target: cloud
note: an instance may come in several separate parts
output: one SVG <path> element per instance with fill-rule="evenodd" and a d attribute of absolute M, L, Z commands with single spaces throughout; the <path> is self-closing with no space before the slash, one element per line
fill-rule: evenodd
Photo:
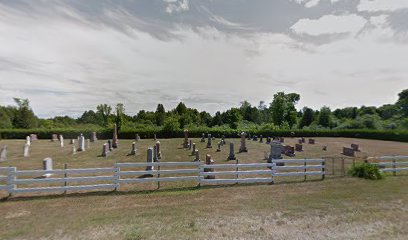
<path fill-rule="evenodd" d="M 325 34 L 329 34 L 348 33 L 355 34 L 363 28 L 367 21 L 363 17 L 353 14 L 349 15 L 326 15 L 318 19 L 301 19 L 293 25 L 290 29 L 299 34 L 306 34 L 315 36 Z"/>
<path fill-rule="evenodd" d="M 408 9 L 408 1 L 404 0 L 361 0 L 359 5 L 358 6 L 358 10 L 361 11 L 375 12 L 384 11 L 394 11 L 402 9 Z"/>
<path fill-rule="evenodd" d="M 189 10 L 189 1 L 187 0 L 162 0 L 168 4 L 166 8 L 166 12 L 170 14 L 175 13 L 177 13 L 187 11 Z"/>

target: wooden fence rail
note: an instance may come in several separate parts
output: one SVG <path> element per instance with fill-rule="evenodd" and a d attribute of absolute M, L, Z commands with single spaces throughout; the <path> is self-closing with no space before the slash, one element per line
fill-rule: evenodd
<path fill-rule="evenodd" d="M 392 172 L 394 176 L 398 173 L 396 172 L 408 171 L 408 156 L 382 156 L 380 157 L 373 157 L 367 158 L 373 161 L 380 161 L 378 162 L 372 162 L 372 164 L 379 166 L 381 171 L 384 172 Z"/>
<path fill-rule="evenodd" d="M 189 181 L 201 184 L 206 184 L 215 183 L 219 184 L 238 183 L 274 183 L 276 177 L 288 177 L 303 176 L 320 175 L 324 180 L 325 172 L 325 160 L 321 159 L 297 159 L 293 160 L 274 160 L 270 163 L 220 164 L 213 164 L 207 165 L 202 162 L 165 162 L 143 163 L 115 163 L 112 168 L 57 169 L 51 170 L 18 170 L 14 167 L 0 167 L 0 191 L 4 191 L 11 195 L 15 193 L 39 193 L 77 191 L 84 191 L 105 189 L 118 190 L 122 184 L 136 183 L 157 182 L 160 188 L 160 182 L 170 182 Z M 84 185 L 68 185 L 77 183 L 86 184 Z M 168 167 L 176 168 L 178 169 L 162 169 Z M 48 184 L 48 186 L 37 186 L 42 184 Z M 62 186 L 54 186 L 62 183 L 65 184 Z M 85 174 L 90 174 L 92 175 L 82 176 Z M 145 168 L 143 171 L 139 168 Z"/>

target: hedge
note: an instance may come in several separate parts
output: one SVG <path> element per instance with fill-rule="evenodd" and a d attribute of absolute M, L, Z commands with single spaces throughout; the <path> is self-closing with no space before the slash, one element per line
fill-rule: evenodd
<path fill-rule="evenodd" d="M 262 135 L 265 137 L 281 136 L 282 137 L 340 137 L 355 138 L 372 139 L 392 141 L 408 142 L 408 131 L 389 131 L 367 130 L 269 130 L 260 130 L 256 131 L 248 132 L 252 135 Z M 4 129 L 0 130 L 0 139 L 25 139 L 26 136 L 32 133 L 37 134 L 39 139 L 51 139 L 52 134 L 62 134 L 65 139 L 77 138 L 82 132 L 86 138 L 90 138 L 93 131 L 96 131 L 99 139 L 107 139 L 112 138 L 112 129 L 104 128 L 100 129 L 18 129 Z M 136 134 L 139 134 L 143 140 L 143 138 L 153 138 L 154 134 L 159 138 L 180 138 L 184 136 L 183 130 L 170 131 L 160 130 L 156 131 L 151 129 L 125 129 L 119 132 L 119 138 L 124 139 L 134 139 Z M 228 129 L 218 129 L 206 128 L 197 128 L 189 131 L 189 137 L 201 137 L 202 133 L 210 133 L 215 137 L 219 137 L 224 136 L 228 138 L 235 137 L 239 137 L 240 130 Z"/>

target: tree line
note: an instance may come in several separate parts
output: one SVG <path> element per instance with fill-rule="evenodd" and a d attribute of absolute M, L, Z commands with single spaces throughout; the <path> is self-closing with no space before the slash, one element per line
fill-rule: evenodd
<path fill-rule="evenodd" d="M 155 111 L 140 110 L 137 114 L 133 116 L 126 114 L 124 103 L 119 103 L 113 107 L 107 104 L 100 104 L 93 110 L 86 110 L 78 119 L 67 116 L 56 116 L 52 118 L 44 119 L 38 118 L 30 107 L 28 99 L 14 98 L 15 106 L 0 106 L 0 129 L 65 128 L 94 128 L 111 127 L 115 122 L 119 129 L 159 129 L 171 131 L 189 128 L 205 127 L 227 129 L 266 129 L 271 130 L 294 129 L 320 130 L 325 129 L 362 129 L 385 130 L 408 130 L 408 89 L 399 92 L 397 102 L 393 104 L 386 104 L 379 107 L 371 106 L 351 107 L 341 108 L 333 110 L 326 106 L 316 110 L 306 107 L 298 111 L 295 107 L 300 99 L 300 95 L 296 93 L 289 93 L 279 92 L 275 94 L 271 103 L 260 102 L 258 106 L 253 106 L 247 101 L 240 102 L 240 107 L 233 107 L 223 112 L 219 111 L 212 115 L 207 112 L 188 107 L 181 101 L 174 109 L 166 110 L 162 104 L 158 104 Z"/>

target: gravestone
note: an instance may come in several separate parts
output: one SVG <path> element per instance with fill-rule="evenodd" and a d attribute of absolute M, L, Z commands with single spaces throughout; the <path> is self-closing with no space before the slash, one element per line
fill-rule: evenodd
<path fill-rule="evenodd" d="M 234 151 L 234 143 L 230 142 L 230 149 L 229 153 L 228 160 L 236 160 L 235 154 Z"/>
<path fill-rule="evenodd" d="M 327 146 L 325 144 L 322 148 L 323 151 L 327 151 Z"/>
<path fill-rule="evenodd" d="M 53 170 L 53 165 L 52 158 L 46 157 L 48 158 L 43 159 L 43 170 L 44 170 L 48 171 Z M 42 176 L 42 177 L 47 178 L 53 175 L 52 173 L 47 173 L 43 175 Z"/>
<path fill-rule="evenodd" d="M 306 141 L 304 137 L 301 138 L 302 142 L 303 143 L 307 142 Z"/>
<path fill-rule="evenodd" d="M 60 146 L 62 149 L 64 146 L 64 140 L 63 135 L 60 134 L 59 136 Z"/>
<path fill-rule="evenodd" d="M 119 143 L 118 138 L 118 132 L 117 125 L 115 122 L 114 126 L 112 144 L 112 148 L 117 148 Z"/>
<path fill-rule="evenodd" d="M 246 134 L 247 133 L 243 132 L 241 134 L 241 142 L 239 151 L 240 153 L 244 152 L 248 152 L 246 145 L 246 140 L 245 138 Z"/>
<path fill-rule="evenodd" d="M 200 160 L 200 157 L 198 149 L 196 149 L 194 153 L 195 157 L 194 161 L 197 162 L 201 161 Z"/>
<path fill-rule="evenodd" d="M 131 155 L 135 155 L 136 153 L 136 142 L 132 142 L 131 154 L 130 152 Z"/>
<path fill-rule="evenodd" d="M 298 144 L 302 144 L 303 143 L 302 139 L 298 139 Z"/>
<path fill-rule="evenodd" d="M 287 145 L 285 146 L 284 147 L 285 150 L 284 154 L 288 156 L 293 157 L 295 156 L 295 152 L 294 154 L 295 150 L 294 147 Z"/>
<path fill-rule="evenodd" d="M 274 141 L 271 142 L 271 150 L 270 155 L 268 161 L 268 163 L 272 163 L 272 160 L 281 159 L 282 159 L 282 143 L 279 141 L 274 140 Z M 283 164 L 282 163 L 278 163 L 275 165 L 279 166 L 283 166 Z"/>
<path fill-rule="evenodd" d="M 52 138 L 51 141 L 52 141 L 55 142 L 53 141 L 58 141 L 58 135 L 56 134 L 52 134 Z"/>
<path fill-rule="evenodd" d="M 188 146 L 188 150 L 191 150 L 192 148 L 192 141 L 190 138 Z"/>
<path fill-rule="evenodd" d="M 279 141 L 282 143 L 286 142 L 285 141 L 283 137 L 279 137 Z"/>
<path fill-rule="evenodd" d="M 140 139 L 140 138 L 139 134 L 136 134 L 135 139 L 135 141 L 139 141 Z"/>
<path fill-rule="evenodd" d="M 208 134 L 207 147 L 208 148 L 212 148 L 212 141 L 211 134 Z"/>
<path fill-rule="evenodd" d="M 221 144 L 224 145 L 226 144 L 225 140 L 225 136 L 223 135 L 221 140 Z"/>
<path fill-rule="evenodd" d="M 192 145 L 192 151 L 191 155 L 194 155 L 196 150 L 196 145 L 194 142 Z"/>
<path fill-rule="evenodd" d="M 203 132 L 202 135 L 201 142 L 205 142 L 205 134 Z"/>
<path fill-rule="evenodd" d="M 23 155 L 24 157 L 28 157 L 29 155 L 30 145 L 26 144 L 25 144 L 23 148 Z"/>
<path fill-rule="evenodd" d="M 112 140 L 109 139 L 108 142 L 108 147 L 109 151 L 113 151 Z"/>
<path fill-rule="evenodd" d="M 258 136 L 256 134 L 253 138 L 253 141 L 258 141 Z"/>
<path fill-rule="evenodd" d="M 97 133 L 96 132 L 92 132 L 91 141 L 92 142 L 97 142 L 98 138 L 97 140 Z"/>
<path fill-rule="evenodd" d="M 161 145 L 160 141 L 156 141 L 157 154 L 157 158 L 160 159 L 161 159 Z"/>
<path fill-rule="evenodd" d="M 158 162 L 158 156 L 157 145 L 154 145 L 153 148 L 153 160 L 154 162 Z"/>
<path fill-rule="evenodd" d="M 153 163 L 153 148 L 148 148 L 147 151 L 147 163 Z M 150 171 L 154 170 L 154 167 L 152 166 L 147 166 L 146 169 L 146 171 Z"/>
<path fill-rule="evenodd" d="M 315 144 L 315 139 L 309 138 L 309 142 L 307 143 L 311 144 Z"/>
<path fill-rule="evenodd" d="M 31 145 L 31 140 L 30 136 L 26 136 L 26 139 L 25 144 Z"/>
<path fill-rule="evenodd" d="M 221 152 L 221 142 L 218 142 L 217 149 L 216 151 L 219 152 Z"/>
<path fill-rule="evenodd" d="M 303 151 L 303 145 L 301 144 L 295 144 L 295 150 L 300 152 Z"/>
<path fill-rule="evenodd" d="M 187 144 L 189 143 L 188 140 L 188 131 L 186 128 L 184 131 L 184 143 L 183 141 L 184 148 L 188 148 L 189 145 Z"/>
<path fill-rule="evenodd" d="M 76 153 L 76 147 L 74 144 L 72 147 L 72 154 L 75 155 Z"/>
<path fill-rule="evenodd" d="M 38 138 L 37 134 L 30 134 L 30 139 L 31 141 L 35 141 L 39 139 Z"/>
<path fill-rule="evenodd" d="M 361 151 L 359 149 L 359 145 L 357 144 L 351 144 L 351 149 L 352 147 L 353 151 Z"/>
<path fill-rule="evenodd" d="M 107 157 L 107 152 L 108 154 L 109 148 L 108 150 L 109 147 L 107 143 L 104 143 L 102 147 L 102 152 L 101 156 L 103 157 Z"/>
<path fill-rule="evenodd" d="M 267 137 L 267 139 L 266 144 L 270 144 L 272 140 L 271 141 L 271 137 Z"/>
<path fill-rule="evenodd" d="M 259 142 L 262 143 L 263 143 L 263 135 L 260 135 L 260 139 Z"/>
<path fill-rule="evenodd" d="M 78 145 L 78 151 L 83 151 L 87 150 L 85 148 L 85 138 L 82 133 L 79 138 Z"/>
<path fill-rule="evenodd" d="M 86 148 L 89 149 L 90 149 L 91 145 L 90 144 L 90 139 L 86 139 Z"/>
<path fill-rule="evenodd" d="M 212 156 L 208 154 L 206 156 L 205 164 L 208 165 L 212 165 L 214 164 L 214 160 L 210 157 Z M 214 172 L 214 168 L 204 168 L 204 172 Z M 213 176 L 207 176 L 209 175 L 205 176 L 205 179 L 215 179 L 215 176 L 211 175 Z"/>
<path fill-rule="evenodd" d="M 157 139 L 156 134 L 154 134 L 154 141 L 158 140 Z"/>
<path fill-rule="evenodd" d="M 71 139 L 70 142 L 70 144 L 75 144 L 75 139 Z"/>
<path fill-rule="evenodd" d="M 0 162 L 3 162 L 7 160 L 7 146 L 5 146 L 1 148 L 0 151 Z"/>
<path fill-rule="evenodd" d="M 355 153 L 353 149 L 352 148 L 344 147 L 343 148 L 343 152 L 341 153 L 347 156 L 354 157 L 355 155 Z"/>

